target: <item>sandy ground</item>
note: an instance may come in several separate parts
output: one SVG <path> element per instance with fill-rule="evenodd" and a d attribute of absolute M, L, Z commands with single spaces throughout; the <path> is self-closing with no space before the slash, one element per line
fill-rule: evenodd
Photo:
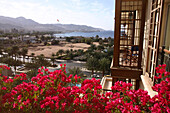
<path fill-rule="evenodd" d="M 70 49 L 68 50 L 72 49 L 74 50 L 83 49 L 85 52 L 88 48 L 89 46 L 90 48 L 90 45 L 83 43 L 73 43 L 63 42 L 65 43 L 61 43 L 58 45 L 54 45 L 46 46 L 42 45 L 44 44 L 34 45 L 36 47 L 29 47 L 28 50 L 28 55 L 32 55 L 30 54 L 33 53 L 35 54 L 35 56 L 42 54 L 44 54 L 45 57 L 51 57 L 52 53 L 57 54 L 55 53 L 59 51 L 58 50 L 62 49 L 65 50 Z M 95 42 L 95 43 L 92 44 L 98 45 L 99 44 Z"/>

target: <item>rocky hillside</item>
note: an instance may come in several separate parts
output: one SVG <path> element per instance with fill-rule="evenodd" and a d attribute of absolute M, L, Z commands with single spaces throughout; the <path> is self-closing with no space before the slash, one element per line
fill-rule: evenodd
<path fill-rule="evenodd" d="M 10 30 L 16 28 L 14 29 L 29 31 L 44 31 L 48 32 L 46 31 L 59 32 L 72 32 L 76 31 L 83 32 L 100 31 L 103 31 L 103 29 L 91 27 L 91 26 L 82 25 L 66 24 L 41 24 L 37 22 L 36 22 L 33 20 L 24 18 L 24 17 L 13 18 L 9 17 L 0 16 L 0 30 Z"/>

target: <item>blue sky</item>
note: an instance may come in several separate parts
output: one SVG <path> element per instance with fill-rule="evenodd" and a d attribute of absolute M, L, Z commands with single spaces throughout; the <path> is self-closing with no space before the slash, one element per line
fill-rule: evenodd
<path fill-rule="evenodd" d="M 106 30 L 113 30 L 114 9 L 114 5 L 115 6 L 114 0 L 0 0 L 0 15 L 2 16 L 17 17 L 22 16 L 29 19 L 32 19 L 42 24 L 51 23 L 72 24 L 88 25 L 91 26 L 105 29 Z M 57 22 L 57 19 L 59 19 L 59 22 Z"/>

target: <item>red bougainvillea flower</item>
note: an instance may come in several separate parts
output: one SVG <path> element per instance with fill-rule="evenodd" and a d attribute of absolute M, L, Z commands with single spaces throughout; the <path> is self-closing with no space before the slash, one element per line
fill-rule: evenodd
<path fill-rule="evenodd" d="M 170 73 L 165 71 L 166 65 L 161 65 L 155 69 L 158 74 L 157 79 L 161 79 L 160 83 L 153 86 L 153 90 L 157 91 L 159 95 L 155 95 L 152 99 L 147 92 L 141 89 L 135 90 L 131 90 L 132 84 L 123 82 L 121 81 L 117 81 L 112 88 L 113 91 L 107 92 L 103 94 L 102 86 L 100 85 L 100 81 L 93 78 L 91 80 L 87 79 L 82 82 L 80 87 L 74 86 L 74 84 L 78 84 L 80 80 L 80 76 L 76 75 L 75 76 L 71 75 L 66 76 L 65 69 L 66 65 L 61 65 L 62 69 L 51 72 L 43 67 L 38 70 L 37 76 L 32 77 L 30 81 L 26 82 L 26 74 L 23 73 L 15 76 L 14 78 L 10 78 L 6 76 L 0 77 L 1 92 L 0 93 L 0 104 L 1 110 L 7 110 L 7 112 L 14 111 L 32 113 L 30 112 L 53 113 L 60 113 L 64 112 L 69 113 L 112 113 L 116 112 L 121 113 L 129 113 L 134 112 L 132 113 L 148 112 L 159 113 L 170 112 L 170 80 L 169 75 Z M 6 67 L 1 67 L 2 68 L 8 68 Z"/>

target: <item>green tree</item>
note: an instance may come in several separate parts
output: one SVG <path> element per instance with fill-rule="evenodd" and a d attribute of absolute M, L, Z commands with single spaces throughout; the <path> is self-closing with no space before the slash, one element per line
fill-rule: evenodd
<path fill-rule="evenodd" d="M 66 41 L 69 42 L 71 42 L 71 38 L 70 37 L 66 37 Z"/>
<path fill-rule="evenodd" d="M 35 60 L 35 63 L 39 65 L 39 67 L 45 66 L 46 67 L 51 65 L 49 61 L 45 59 L 44 55 L 42 54 L 36 57 L 38 58 Z"/>
<path fill-rule="evenodd" d="M 77 50 L 74 50 L 74 53 L 77 53 Z"/>
<path fill-rule="evenodd" d="M 94 70 L 95 70 L 98 64 L 98 60 L 94 57 L 91 57 L 87 59 L 86 65 L 87 69 L 91 70 L 92 72 L 92 76 L 94 74 Z"/>
<path fill-rule="evenodd" d="M 18 60 L 13 60 L 12 63 L 11 67 L 12 66 L 14 66 L 15 72 L 16 74 L 16 66 L 18 66 L 22 65 L 22 62 Z"/>
<path fill-rule="evenodd" d="M 33 64 L 33 58 L 34 60 L 35 53 L 31 53 L 31 58 L 32 56 L 31 61 Z"/>
<path fill-rule="evenodd" d="M 68 55 L 70 58 L 71 59 L 73 59 L 74 56 L 72 51 L 70 51 Z"/>
<path fill-rule="evenodd" d="M 97 48 L 100 52 L 101 51 L 104 49 L 104 46 L 102 45 L 98 45 Z"/>
<path fill-rule="evenodd" d="M 32 70 L 36 70 L 40 67 L 38 63 L 34 62 L 32 63 L 25 63 L 25 67 Z"/>
<path fill-rule="evenodd" d="M 97 45 L 91 44 L 89 48 L 88 49 L 92 51 L 96 50 L 97 49 L 96 46 Z"/>
<path fill-rule="evenodd" d="M 85 43 L 85 38 L 81 38 L 81 43 Z"/>
<path fill-rule="evenodd" d="M 25 63 L 25 56 L 27 55 L 28 51 L 28 49 L 26 48 L 22 48 L 21 53 L 23 57 L 23 63 Z"/>
<path fill-rule="evenodd" d="M 101 38 L 99 41 L 99 45 L 103 45 L 103 40 Z"/>
<path fill-rule="evenodd" d="M 52 63 L 53 67 L 54 65 L 55 59 L 56 58 L 52 57 L 50 59 Z"/>
<path fill-rule="evenodd" d="M 55 57 L 54 59 L 55 55 L 53 52 L 51 56 L 51 60 L 53 64 L 54 67 Z"/>
<path fill-rule="evenodd" d="M 1 45 L 0 47 L 0 55 L 3 55 L 3 49 L 4 49 Z"/>
<path fill-rule="evenodd" d="M 112 38 L 110 37 L 108 37 L 108 42 L 111 42 L 112 40 Z"/>
<path fill-rule="evenodd" d="M 2 57 L 2 63 L 4 63 L 8 64 L 9 68 L 10 66 L 14 66 L 14 69 L 16 73 L 16 66 L 18 66 L 22 65 L 22 62 L 18 60 L 14 60 L 13 58 L 4 57 L 3 59 Z"/>
<path fill-rule="evenodd" d="M 56 56 L 59 56 L 59 54 L 60 53 L 56 52 Z"/>
<path fill-rule="evenodd" d="M 55 54 L 53 52 L 51 56 L 54 57 L 55 57 Z"/>
<path fill-rule="evenodd" d="M 34 57 L 35 53 L 31 53 L 31 57 Z"/>
<path fill-rule="evenodd" d="M 85 42 L 88 44 L 92 44 L 92 39 L 88 38 L 84 40 L 86 41 Z"/>
<path fill-rule="evenodd" d="M 37 71 L 38 70 L 33 69 L 26 73 L 28 75 L 27 78 L 30 83 L 31 79 L 31 78 L 38 74 Z"/>
<path fill-rule="evenodd" d="M 73 68 L 69 68 L 68 70 L 70 75 L 71 73 L 73 76 L 77 75 L 82 77 L 83 75 L 83 73 L 79 67 L 75 67 Z"/>
<path fill-rule="evenodd" d="M 57 52 L 61 55 L 65 52 L 63 51 L 65 50 L 61 49 Z"/>
<path fill-rule="evenodd" d="M 19 49 L 18 54 L 19 58 L 21 58 L 22 53 Z"/>
<path fill-rule="evenodd" d="M 105 37 L 103 41 L 105 42 L 108 42 L 108 39 L 106 38 Z"/>
<path fill-rule="evenodd" d="M 70 51 L 67 49 L 65 52 L 67 55 L 67 57 Z"/>
<path fill-rule="evenodd" d="M 57 40 L 53 40 L 51 43 L 51 45 L 58 45 L 59 43 L 59 41 Z"/>
<path fill-rule="evenodd" d="M 83 55 L 84 51 L 83 49 L 78 49 L 78 53 L 77 51 L 78 55 L 82 56 L 80 55 Z"/>
<path fill-rule="evenodd" d="M 99 35 L 96 35 L 95 38 L 98 39 L 99 37 Z"/>
<path fill-rule="evenodd" d="M 12 49 L 12 54 L 16 55 L 15 56 L 15 61 L 17 56 L 18 55 L 19 49 L 19 47 L 17 46 L 13 46 Z"/>
<path fill-rule="evenodd" d="M 9 48 L 5 48 L 4 51 L 5 52 L 8 54 L 8 57 L 13 56 L 12 49 L 11 47 L 7 47 Z"/>
<path fill-rule="evenodd" d="M 105 71 L 109 69 L 110 67 L 110 63 L 109 59 L 105 58 L 103 58 L 99 60 L 99 64 L 100 68 L 99 68 L 102 72 L 103 77 L 104 77 Z"/>

